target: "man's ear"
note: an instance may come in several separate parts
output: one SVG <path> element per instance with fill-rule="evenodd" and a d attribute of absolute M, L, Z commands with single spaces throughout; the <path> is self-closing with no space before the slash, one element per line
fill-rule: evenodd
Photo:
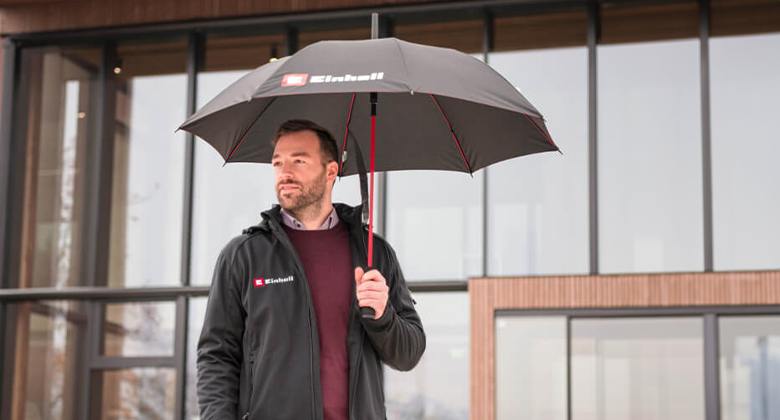
<path fill-rule="evenodd" d="M 338 171 L 339 167 L 338 163 L 335 161 L 331 161 L 326 164 L 326 176 L 328 180 L 335 180 L 338 175 Z"/>

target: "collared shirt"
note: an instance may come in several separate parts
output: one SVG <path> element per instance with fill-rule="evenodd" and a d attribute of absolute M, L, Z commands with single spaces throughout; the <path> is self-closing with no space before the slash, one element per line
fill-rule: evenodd
<path fill-rule="evenodd" d="M 304 224 L 283 209 L 281 209 L 282 218 L 284 225 L 292 229 L 299 230 L 307 230 Z M 315 230 L 325 230 L 330 229 L 334 227 L 339 223 L 339 218 L 334 207 L 331 212 L 320 227 Z"/>

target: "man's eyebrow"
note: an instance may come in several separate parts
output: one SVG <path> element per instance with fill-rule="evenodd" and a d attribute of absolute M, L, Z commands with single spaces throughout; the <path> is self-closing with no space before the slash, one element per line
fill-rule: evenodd
<path fill-rule="evenodd" d="M 295 152 L 289 155 L 292 157 L 310 157 L 311 155 L 307 152 L 301 151 L 303 152 Z M 272 156 L 272 160 L 275 159 L 279 158 L 280 156 L 279 154 L 275 154 Z"/>

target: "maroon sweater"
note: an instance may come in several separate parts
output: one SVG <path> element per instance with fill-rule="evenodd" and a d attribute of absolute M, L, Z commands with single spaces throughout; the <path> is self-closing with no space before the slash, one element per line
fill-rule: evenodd
<path fill-rule="evenodd" d="M 323 230 L 294 230 L 284 225 L 284 229 L 301 259 L 311 294 L 318 327 L 320 352 L 320 370 L 323 400 L 324 420 L 348 420 L 348 390 L 349 368 L 346 339 L 348 330 L 352 293 L 355 283 L 349 243 L 349 235 L 346 223 L 341 222 L 331 229 Z"/>

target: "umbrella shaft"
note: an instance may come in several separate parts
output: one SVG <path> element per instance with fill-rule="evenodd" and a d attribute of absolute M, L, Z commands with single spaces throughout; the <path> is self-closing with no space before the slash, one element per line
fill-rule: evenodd
<path fill-rule="evenodd" d="M 370 209 L 369 214 L 369 227 L 368 250 L 367 262 L 369 267 L 373 267 L 373 215 L 374 211 L 373 207 L 374 201 L 374 184 L 375 162 L 375 129 L 376 121 L 375 108 L 376 104 L 372 104 L 371 129 L 371 154 L 370 171 L 371 175 L 370 182 L 370 195 L 369 193 L 370 200 L 369 205 Z"/>

